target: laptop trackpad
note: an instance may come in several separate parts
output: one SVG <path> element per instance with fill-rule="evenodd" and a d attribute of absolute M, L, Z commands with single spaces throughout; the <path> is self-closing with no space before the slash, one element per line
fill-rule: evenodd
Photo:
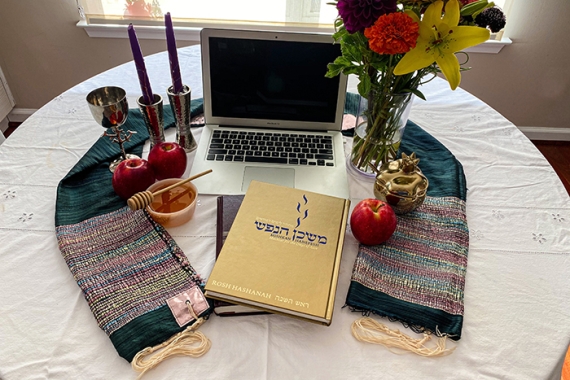
<path fill-rule="evenodd" d="M 251 181 L 254 180 L 285 186 L 293 188 L 295 185 L 295 170 L 292 168 L 271 168 L 247 166 L 245 168 L 242 186 L 242 191 L 246 191 Z"/>

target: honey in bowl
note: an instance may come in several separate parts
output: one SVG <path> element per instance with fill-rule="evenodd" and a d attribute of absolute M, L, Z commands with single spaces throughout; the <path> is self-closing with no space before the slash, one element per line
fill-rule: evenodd
<path fill-rule="evenodd" d="M 158 195 L 154 197 L 153 201 L 150 206 L 155 211 L 161 213 L 172 213 L 180 211 L 189 206 L 196 198 L 196 194 L 190 186 L 184 184 Z M 168 186 L 163 186 L 155 190 L 157 191 Z"/>
<path fill-rule="evenodd" d="M 146 208 L 152 218 L 158 223 L 165 227 L 172 227 L 179 226 L 189 221 L 192 217 L 196 208 L 198 190 L 192 183 L 188 182 L 178 186 L 161 194 L 154 196 L 153 201 Z M 180 178 L 172 178 L 159 181 L 149 187 L 147 191 L 156 192 L 180 181 Z"/>

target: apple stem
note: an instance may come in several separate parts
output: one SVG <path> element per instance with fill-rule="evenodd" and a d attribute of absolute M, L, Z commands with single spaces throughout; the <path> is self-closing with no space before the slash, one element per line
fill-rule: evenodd
<path fill-rule="evenodd" d="M 371 207 L 374 212 L 377 212 L 380 208 L 384 206 L 385 205 L 381 203 L 379 204 L 378 204 L 374 206 Z"/>

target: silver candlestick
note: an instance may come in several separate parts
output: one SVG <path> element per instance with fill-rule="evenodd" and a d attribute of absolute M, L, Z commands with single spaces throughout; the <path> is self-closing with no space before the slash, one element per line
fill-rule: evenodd
<path fill-rule="evenodd" d="M 175 94 L 173 91 L 173 86 L 171 86 L 167 89 L 167 93 L 174 118 L 175 118 L 176 132 L 176 142 L 184 148 L 187 153 L 194 151 L 197 147 L 196 141 L 192 134 L 190 126 L 191 118 L 191 90 L 189 86 L 184 85 L 182 92 Z"/>
<path fill-rule="evenodd" d="M 144 104 L 142 96 L 137 99 L 137 102 L 147 128 L 149 133 L 150 146 L 151 150 L 154 145 L 165 141 L 164 132 L 163 109 L 163 100 L 161 96 L 154 93 L 153 104 L 149 105 Z"/>

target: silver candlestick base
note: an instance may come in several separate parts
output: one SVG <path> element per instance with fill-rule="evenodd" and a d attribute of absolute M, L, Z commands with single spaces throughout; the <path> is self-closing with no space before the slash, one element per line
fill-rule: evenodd
<path fill-rule="evenodd" d="M 161 96 L 157 94 L 154 94 L 153 104 L 149 105 L 144 104 L 142 96 L 137 99 L 137 103 L 141 112 L 149 133 L 150 146 L 151 150 L 154 145 L 165 141 L 164 132 L 163 109 L 163 100 Z"/>
<path fill-rule="evenodd" d="M 191 90 L 189 86 L 184 85 L 182 92 L 177 94 L 173 93 L 173 86 L 171 86 L 167 89 L 167 93 L 174 118 L 175 118 L 176 132 L 176 142 L 184 148 L 187 153 L 194 151 L 197 147 L 196 141 L 192 134 L 190 126 L 191 118 Z"/>

